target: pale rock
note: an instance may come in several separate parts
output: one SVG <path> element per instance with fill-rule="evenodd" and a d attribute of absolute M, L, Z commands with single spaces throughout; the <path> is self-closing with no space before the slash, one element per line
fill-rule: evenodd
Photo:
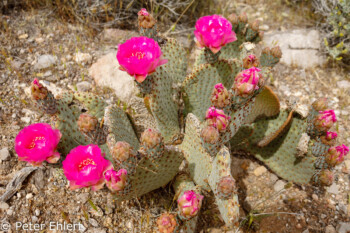
<path fill-rule="evenodd" d="M 274 190 L 277 192 L 281 191 L 283 188 L 284 190 L 284 188 L 286 184 L 286 182 L 282 180 L 278 180 L 274 185 Z"/>
<path fill-rule="evenodd" d="M 337 184 L 335 183 L 332 184 L 332 185 L 327 188 L 327 191 L 332 194 L 338 194 L 339 192 L 339 188 Z"/>
<path fill-rule="evenodd" d="M 74 56 L 74 58 L 75 62 L 80 63 L 87 63 L 91 62 L 92 58 L 92 57 L 89 53 L 85 53 L 77 52 Z"/>
<path fill-rule="evenodd" d="M 85 81 L 83 81 L 76 84 L 76 86 L 78 91 L 81 92 L 85 92 L 89 91 L 92 87 L 92 86 L 89 82 Z"/>
<path fill-rule="evenodd" d="M 350 160 L 348 159 L 349 160 L 345 160 L 344 163 L 347 170 L 350 171 Z"/>
<path fill-rule="evenodd" d="M 27 39 L 28 38 L 28 34 L 22 34 L 17 38 L 22 39 Z"/>
<path fill-rule="evenodd" d="M 9 210 L 9 205 L 5 202 L 0 202 L 0 209 L 6 211 L 8 208 Z"/>
<path fill-rule="evenodd" d="M 117 44 L 118 43 L 124 42 L 125 40 L 130 38 L 133 37 L 137 37 L 138 35 L 138 33 L 134 31 L 125 30 L 110 28 L 108 29 L 104 29 L 102 33 L 102 39 L 106 41 L 112 42 Z"/>
<path fill-rule="evenodd" d="M 317 30 L 297 29 L 297 30 L 282 32 L 277 32 L 265 33 L 264 40 L 267 46 L 273 47 L 277 45 L 281 47 L 282 55 L 281 61 L 289 65 L 294 64 L 303 68 L 308 68 L 323 64 L 326 60 L 325 57 L 320 54 L 321 42 L 321 36 Z"/>
<path fill-rule="evenodd" d="M 33 194 L 31 193 L 29 193 L 26 195 L 26 199 L 29 199 L 33 198 Z"/>
<path fill-rule="evenodd" d="M 325 229 L 325 233 L 336 233 L 336 232 L 335 228 L 331 225 L 328 225 Z"/>
<path fill-rule="evenodd" d="M 264 25 L 259 26 L 259 29 L 263 31 L 268 31 L 270 27 L 268 25 L 264 24 Z"/>
<path fill-rule="evenodd" d="M 96 220 L 92 218 L 90 218 L 89 221 L 90 224 L 95 227 L 98 227 L 98 223 L 97 220 Z"/>
<path fill-rule="evenodd" d="M 342 81 L 338 81 L 337 84 L 338 88 L 348 90 L 350 89 L 350 82 L 346 80 L 340 80 Z"/>
<path fill-rule="evenodd" d="M 337 227 L 337 232 L 340 233 L 346 233 L 350 232 L 350 222 L 340 222 Z"/>
<path fill-rule="evenodd" d="M 31 118 L 29 117 L 21 117 L 21 121 L 26 122 L 24 123 L 29 124 L 31 122 Z"/>
<path fill-rule="evenodd" d="M 260 176 L 266 172 L 268 170 L 263 166 L 259 166 L 259 167 L 255 169 L 253 173 L 254 173 L 254 175 L 258 177 L 259 176 Z"/>
<path fill-rule="evenodd" d="M 44 40 L 42 37 L 37 37 L 39 38 L 35 38 L 35 42 L 39 44 L 40 44 L 45 41 Z"/>
<path fill-rule="evenodd" d="M 34 69 L 37 70 L 41 69 L 45 69 L 51 66 L 56 64 L 57 60 L 57 57 L 52 55 L 45 54 L 38 57 L 37 63 L 34 65 Z"/>
<path fill-rule="evenodd" d="M 130 102 L 132 96 L 138 93 L 138 89 L 134 83 L 134 78 L 130 76 L 124 71 L 119 70 L 119 64 L 116 58 L 116 52 L 111 52 L 97 60 L 97 62 L 92 65 L 89 70 L 89 74 L 93 77 L 95 81 L 98 86 L 103 86 L 108 87 L 114 90 L 117 98 L 126 103 Z"/>
<path fill-rule="evenodd" d="M 10 159 L 11 155 L 7 147 L 3 148 L 0 150 L 0 160 L 2 161 L 6 161 Z"/>

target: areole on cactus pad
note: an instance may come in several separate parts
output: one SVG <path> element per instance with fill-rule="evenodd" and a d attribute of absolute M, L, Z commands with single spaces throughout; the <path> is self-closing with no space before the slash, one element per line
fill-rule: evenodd
<path fill-rule="evenodd" d="M 272 68 L 282 57 L 280 47 L 264 48 L 260 56 L 251 52 L 243 43 L 258 43 L 262 38 L 258 22 L 249 23 L 246 14 L 230 15 L 229 20 L 217 15 L 201 17 L 196 24 L 195 35 L 198 45 L 203 48 L 196 58 L 192 71 L 188 72 L 188 59 L 186 50 L 174 39 L 164 37 L 157 32 L 156 21 L 148 11 L 143 8 L 138 15 L 140 34 L 149 36 L 134 37 L 119 45 L 117 56 L 120 67 L 133 77 L 147 103 L 156 124 L 155 128 L 140 127 L 130 114 L 117 104 L 109 104 L 102 97 L 89 93 L 66 93 L 56 97 L 36 79 L 31 84 L 32 97 L 38 109 L 52 116 L 55 125 L 40 124 L 28 126 L 18 133 L 15 144 L 19 158 L 36 166 L 44 162 L 57 162 L 59 151 L 64 159 L 63 169 L 72 189 L 88 187 L 98 190 L 106 186 L 118 201 L 131 199 L 165 186 L 172 181 L 177 206 L 173 206 L 158 218 L 157 223 L 159 232 L 195 232 L 197 219 L 207 195 L 213 195 L 222 219 L 229 228 L 237 227 L 239 220 L 238 185 L 231 173 L 231 159 L 236 150 L 244 150 L 263 162 L 281 178 L 299 184 L 332 185 L 334 167 L 340 164 L 349 150 L 345 145 L 336 146 L 338 133 L 330 131 L 336 120 L 334 111 L 328 109 L 326 98 L 315 101 L 307 115 L 300 114 L 296 109 L 281 109 L 277 95 L 266 85 Z"/>

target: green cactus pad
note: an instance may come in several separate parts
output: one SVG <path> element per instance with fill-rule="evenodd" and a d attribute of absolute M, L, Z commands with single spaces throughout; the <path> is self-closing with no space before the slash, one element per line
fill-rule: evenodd
<path fill-rule="evenodd" d="M 76 92 L 78 93 L 74 93 L 74 99 L 78 100 L 80 102 L 88 109 L 89 113 L 89 114 L 93 115 L 98 118 L 98 119 L 103 117 L 105 107 L 107 107 L 107 103 L 101 98 L 91 93 L 82 93 Z"/>
<path fill-rule="evenodd" d="M 124 141 L 128 142 L 136 151 L 139 147 L 139 142 L 132 126 L 129 119 L 126 114 L 122 109 L 115 105 L 110 105 L 105 109 L 104 114 L 104 123 L 108 128 L 109 133 L 110 133 L 114 134 L 116 142 L 117 141 Z"/>
<path fill-rule="evenodd" d="M 204 189 L 208 191 L 211 190 L 207 181 L 212 167 L 212 159 L 210 155 L 206 151 L 201 142 L 200 131 L 200 123 L 197 117 L 191 113 L 187 115 L 186 124 L 186 129 L 185 136 L 183 142 L 179 146 L 188 162 L 188 166 L 190 173 L 191 177 L 197 185 L 199 185 Z"/>
<path fill-rule="evenodd" d="M 206 112 L 211 105 L 211 95 L 214 88 L 215 84 L 222 83 L 228 89 L 230 89 L 233 83 L 234 79 L 233 71 L 227 61 L 218 61 L 217 63 L 211 64 L 204 64 L 199 67 L 186 78 L 183 84 L 186 94 L 186 98 L 185 103 L 187 112 L 191 112 L 195 115 L 202 121 L 204 120 Z"/>
<path fill-rule="evenodd" d="M 239 218 L 239 208 L 238 195 L 234 192 L 231 197 L 227 199 L 221 198 L 218 194 L 217 185 L 220 179 L 221 178 L 227 176 L 231 176 L 231 156 L 228 149 L 224 145 L 222 148 L 214 159 L 211 173 L 209 177 L 209 182 L 210 186 L 214 193 L 216 200 L 216 204 L 217 204 L 222 217 L 227 226 L 232 227 L 238 222 Z"/>
<path fill-rule="evenodd" d="M 182 83 L 186 77 L 187 67 L 188 61 L 187 54 L 185 50 L 180 43 L 178 43 L 175 39 L 169 38 L 168 37 L 166 44 L 161 47 L 162 52 L 163 54 L 163 58 L 169 60 L 167 61 L 169 62 L 164 65 L 168 72 L 169 72 L 169 76 L 172 78 L 174 83 Z"/>
<path fill-rule="evenodd" d="M 272 67 L 277 64 L 280 60 L 280 58 L 278 57 L 273 56 L 273 55 L 269 49 L 265 49 L 261 54 L 259 59 L 261 68 L 262 67 Z"/>
<path fill-rule="evenodd" d="M 136 168 L 136 173 L 127 178 L 130 180 L 130 188 L 128 192 L 124 192 L 115 196 L 116 200 L 128 200 L 135 197 L 138 197 L 153 190 L 164 186 L 168 183 L 174 178 L 178 171 L 180 165 L 183 160 L 183 155 L 176 147 L 172 146 L 165 146 L 165 151 L 162 157 L 156 159 L 152 161 L 147 158 L 142 158 L 139 162 Z"/>
<path fill-rule="evenodd" d="M 265 136 L 277 131 L 280 126 L 285 122 L 289 113 L 283 109 L 278 116 L 269 118 L 264 120 L 260 120 L 253 124 L 254 130 L 253 134 L 248 138 L 247 142 L 239 145 L 234 145 L 232 141 L 238 141 L 238 139 L 233 139 L 231 142 L 232 147 L 235 148 L 243 149 L 249 152 L 269 166 L 275 173 L 284 179 L 295 182 L 295 183 L 304 184 L 308 183 L 315 172 L 314 162 L 317 159 L 309 153 L 303 158 L 296 158 L 298 144 L 302 133 L 306 132 L 307 125 L 307 121 L 302 119 L 298 116 L 294 116 L 290 127 L 287 132 L 279 137 L 263 148 L 257 146 L 256 144 L 264 138 Z"/>

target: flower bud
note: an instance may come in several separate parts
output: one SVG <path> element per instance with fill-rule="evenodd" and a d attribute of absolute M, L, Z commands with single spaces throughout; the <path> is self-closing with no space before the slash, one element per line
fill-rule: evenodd
<path fill-rule="evenodd" d="M 246 13 L 244 12 L 242 12 L 239 16 L 238 18 L 240 22 L 247 23 L 248 22 L 248 18 Z"/>
<path fill-rule="evenodd" d="M 259 30 L 259 20 L 255 20 L 254 22 L 250 24 L 252 30 L 257 31 Z"/>
<path fill-rule="evenodd" d="M 280 58 L 282 57 L 282 52 L 279 46 L 275 46 L 277 47 L 273 47 L 270 51 L 271 55 L 275 57 Z"/>
<path fill-rule="evenodd" d="M 145 28 L 146 29 L 153 28 L 153 27 L 156 23 L 156 21 L 151 14 L 149 14 L 145 8 L 142 8 L 138 13 L 138 17 L 139 27 Z"/>
<path fill-rule="evenodd" d="M 322 135 L 320 138 L 323 144 L 329 145 L 332 146 L 335 144 L 337 136 L 338 136 L 336 132 L 326 132 L 326 135 Z"/>
<path fill-rule="evenodd" d="M 206 118 L 209 126 L 212 126 L 216 128 L 219 132 L 223 132 L 225 131 L 230 119 L 230 116 L 226 116 L 223 110 L 217 109 L 215 107 L 211 107 L 207 110 L 206 114 Z"/>
<path fill-rule="evenodd" d="M 322 170 L 319 175 L 319 179 L 321 184 L 325 186 L 329 186 L 332 185 L 334 177 L 333 172 L 329 170 Z"/>
<path fill-rule="evenodd" d="M 117 173 L 115 170 L 111 169 L 105 172 L 104 176 L 106 183 L 107 187 L 113 192 L 120 191 L 124 189 L 126 185 L 127 181 L 127 171 L 124 169 L 120 169 Z"/>
<path fill-rule="evenodd" d="M 229 105 L 230 103 L 230 97 L 229 93 L 222 83 L 219 83 L 215 85 L 215 86 L 211 96 L 211 101 L 214 106 L 218 108 L 223 108 Z"/>
<path fill-rule="evenodd" d="M 115 161 L 120 163 L 126 161 L 133 153 L 132 149 L 133 149 L 129 143 L 122 141 L 118 141 L 113 147 L 111 151 L 112 156 Z"/>
<path fill-rule="evenodd" d="M 201 133 L 201 137 L 205 143 L 215 144 L 219 139 L 219 134 L 218 130 L 215 127 L 211 126 L 206 126 L 206 127 L 202 129 Z"/>
<path fill-rule="evenodd" d="M 97 118 L 91 115 L 87 114 L 81 114 L 77 122 L 80 131 L 87 133 L 95 130 L 98 124 L 98 122 Z"/>
<path fill-rule="evenodd" d="M 194 192 L 193 190 L 189 191 L 185 191 L 183 195 L 178 199 L 178 205 L 179 211 L 181 216 L 187 219 L 189 219 L 197 215 L 201 207 L 203 196 Z"/>
<path fill-rule="evenodd" d="M 254 55 L 252 54 L 248 56 L 243 59 L 243 67 L 246 69 L 248 69 L 252 67 L 258 67 L 259 65 L 259 59 Z"/>
<path fill-rule="evenodd" d="M 174 215 L 172 214 L 167 213 L 163 213 L 157 220 L 158 231 L 161 233 L 171 233 L 175 232 L 175 229 L 177 225 L 176 219 Z"/>
<path fill-rule="evenodd" d="M 243 70 L 243 71 L 237 74 L 233 88 L 234 93 L 237 95 L 245 98 L 249 96 L 254 93 L 254 91 L 259 89 L 259 78 L 263 78 L 262 77 L 260 73 L 259 75 L 260 69 L 255 67 L 251 67 L 250 69 Z"/>
<path fill-rule="evenodd" d="M 163 138 L 162 137 L 159 131 L 152 129 L 146 129 L 141 135 L 140 142 L 141 140 L 141 145 L 145 146 L 147 148 L 153 148 L 160 144 L 161 143 Z"/>
<path fill-rule="evenodd" d="M 235 180 L 230 176 L 225 176 L 220 179 L 217 185 L 217 190 L 219 195 L 225 198 L 230 198 L 235 191 Z"/>
<path fill-rule="evenodd" d="M 43 86 L 43 85 L 39 83 L 39 80 L 35 78 L 33 82 L 32 83 L 31 88 L 32 98 L 35 100 L 42 100 L 46 98 L 48 94 L 48 92 L 47 88 Z"/>
<path fill-rule="evenodd" d="M 229 15 L 227 19 L 231 22 L 232 25 L 234 25 L 238 24 L 238 18 L 236 14 L 233 13 Z"/>
<path fill-rule="evenodd" d="M 328 103 L 327 98 L 323 97 L 325 98 L 320 98 L 313 102 L 312 105 L 312 106 L 315 111 L 323 111 L 327 109 L 328 107 Z"/>
<path fill-rule="evenodd" d="M 325 155 L 326 163 L 333 167 L 337 165 L 338 165 L 344 161 L 344 157 L 346 156 L 349 151 L 349 148 L 343 144 L 343 145 L 335 147 L 331 147 L 328 151 L 329 152 Z"/>
<path fill-rule="evenodd" d="M 320 131 L 326 131 L 330 129 L 336 121 L 337 121 L 336 116 L 333 110 L 324 110 L 326 111 L 322 111 L 318 112 L 321 113 L 315 118 L 314 123 L 315 128 Z"/>

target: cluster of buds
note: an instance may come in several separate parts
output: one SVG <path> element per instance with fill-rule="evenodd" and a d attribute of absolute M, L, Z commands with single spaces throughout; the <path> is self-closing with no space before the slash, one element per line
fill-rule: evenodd
<path fill-rule="evenodd" d="M 242 71 L 236 75 L 235 80 L 233 88 L 234 93 L 237 95 L 245 98 L 253 94 L 255 90 L 259 89 L 258 83 L 259 85 L 259 80 L 262 79 L 262 75 L 259 73 L 261 69 L 255 67 L 251 67 L 251 68 Z"/>
<path fill-rule="evenodd" d="M 188 191 L 185 191 L 184 193 L 178 200 L 179 215 L 185 219 L 190 219 L 198 214 L 202 204 L 203 196 L 199 194 L 192 190 Z"/>
<path fill-rule="evenodd" d="M 107 187 L 113 192 L 117 192 L 123 190 L 125 187 L 127 183 L 127 171 L 124 169 L 120 169 L 118 172 L 112 169 L 108 170 L 104 173 L 104 178 L 106 182 Z"/>
<path fill-rule="evenodd" d="M 338 165 L 343 162 L 345 157 L 348 153 L 349 152 L 349 148 L 343 144 L 344 145 L 333 147 L 331 147 L 328 151 L 328 152 L 325 156 L 325 160 L 328 165 L 332 167 Z"/>
<path fill-rule="evenodd" d="M 171 233 L 175 232 L 176 226 L 177 228 L 177 223 L 176 219 L 174 215 L 169 213 L 163 213 L 157 220 L 158 231 L 161 233 Z"/>
<path fill-rule="evenodd" d="M 333 110 L 326 110 L 324 111 L 320 111 L 319 113 L 314 120 L 314 125 L 317 130 L 323 132 L 325 132 L 329 130 L 337 120 L 336 117 L 336 116 Z"/>
<path fill-rule="evenodd" d="M 215 106 L 217 108 L 221 108 L 221 109 L 229 105 L 230 103 L 230 95 L 226 88 L 224 87 L 222 83 L 219 83 L 214 86 L 214 89 L 211 96 L 211 101 L 214 107 Z"/>
<path fill-rule="evenodd" d="M 334 176 L 333 172 L 327 169 L 326 170 L 322 170 L 319 174 L 319 180 L 322 185 L 328 186 L 332 185 L 334 177 Z"/>

